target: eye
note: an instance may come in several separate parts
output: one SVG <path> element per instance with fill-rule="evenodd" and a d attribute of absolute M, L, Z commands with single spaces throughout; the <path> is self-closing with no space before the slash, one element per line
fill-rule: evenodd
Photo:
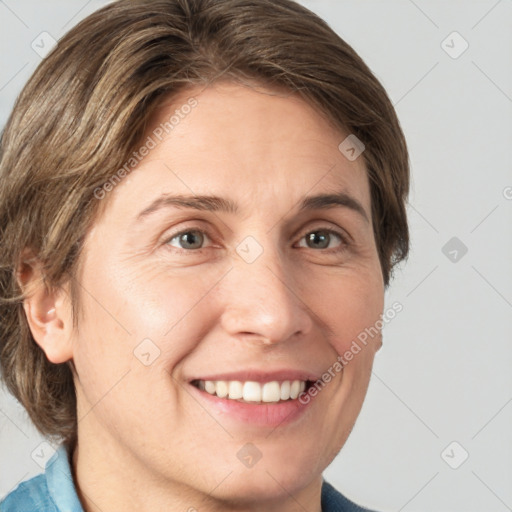
<path fill-rule="evenodd" d="M 344 250 L 349 245 L 343 235 L 331 229 L 324 228 L 311 231 L 302 236 L 298 244 L 299 247 L 304 247 L 314 249 L 326 250 L 326 252 L 335 252 Z M 211 241 L 206 232 L 200 229 L 188 229 L 170 235 L 164 243 L 175 248 L 179 251 L 191 252 L 195 251 L 200 252 L 208 241 Z"/>
<path fill-rule="evenodd" d="M 203 248 L 203 245 L 208 238 L 208 237 L 204 231 L 192 229 L 172 235 L 165 243 L 179 249 L 191 250 L 195 250 Z"/>
<path fill-rule="evenodd" d="M 301 238 L 301 241 L 305 239 L 305 245 L 299 242 L 299 247 L 307 247 L 315 249 L 343 249 L 346 244 L 344 237 L 340 234 L 330 229 L 319 229 L 308 233 Z"/>

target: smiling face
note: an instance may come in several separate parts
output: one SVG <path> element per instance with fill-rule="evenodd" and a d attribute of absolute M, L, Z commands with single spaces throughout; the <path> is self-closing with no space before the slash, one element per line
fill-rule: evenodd
<path fill-rule="evenodd" d="M 346 135 L 334 130 L 314 109 L 295 96 L 259 91 L 226 82 L 204 89 L 193 89 L 163 106 L 154 121 L 156 127 L 192 96 L 199 102 L 106 197 L 103 211 L 86 237 L 79 276 L 82 314 L 73 341 L 73 359 L 77 374 L 79 450 L 74 462 L 82 489 L 94 496 L 91 473 L 107 479 L 113 489 L 124 485 L 131 504 L 145 496 L 145 503 L 170 490 L 181 497 L 184 508 L 198 506 L 197 497 L 211 493 L 210 500 L 265 501 L 284 504 L 290 497 L 319 506 L 320 475 L 344 443 L 362 406 L 379 340 L 370 341 L 341 371 L 334 370 L 338 354 L 344 355 L 360 332 L 376 323 L 383 308 L 383 280 L 372 228 L 370 193 L 363 157 L 349 162 L 337 148 Z M 296 399 L 297 392 L 331 368 L 332 378 L 305 406 Z"/>

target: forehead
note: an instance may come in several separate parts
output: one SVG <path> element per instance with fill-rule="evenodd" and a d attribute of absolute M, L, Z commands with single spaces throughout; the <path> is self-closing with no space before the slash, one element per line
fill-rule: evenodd
<path fill-rule="evenodd" d="M 218 83 L 212 86 L 191 88 L 174 97 L 164 100 L 151 118 L 141 144 L 152 147 L 140 162 L 122 180 L 108 198 L 109 207 L 117 207 L 122 203 L 141 206 L 157 193 L 215 194 L 234 198 L 239 205 L 253 210 L 267 208 L 279 202 L 287 209 L 308 194 L 344 191 L 357 197 L 370 213 L 369 189 L 365 164 L 362 156 L 351 162 L 337 148 L 348 134 L 334 128 L 318 111 L 295 94 L 286 91 L 247 87 L 232 83 Z"/>

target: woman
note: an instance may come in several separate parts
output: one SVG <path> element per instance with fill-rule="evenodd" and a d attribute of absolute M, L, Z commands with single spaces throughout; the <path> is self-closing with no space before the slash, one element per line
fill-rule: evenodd
<path fill-rule="evenodd" d="M 257 511 L 363 511 L 324 481 L 321 474 L 343 446 L 355 422 L 365 396 L 375 352 L 380 348 L 384 289 L 389 283 L 394 265 L 408 255 L 408 232 L 405 208 L 409 177 L 408 154 L 398 119 L 383 88 L 357 54 L 314 14 L 290 0 L 119 0 L 94 13 L 70 31 L 40 65 L 19 98 L 2 137 L 0 211 L 1 233 L 1 366 L 4 380 L 41 432 L 60 446 L 47 464 L 45 473 L 20 485 L 0 505 L 1 512 L 24 510 L 107 512 L 120 510 Z"/>

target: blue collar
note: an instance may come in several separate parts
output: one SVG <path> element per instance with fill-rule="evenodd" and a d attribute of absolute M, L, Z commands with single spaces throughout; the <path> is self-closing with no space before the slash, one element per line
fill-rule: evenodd
<path fill-rule="evenodd" d="M 77 495 L 71 471 L 69 455 L 65 445 L 60 445 L 60 447 L 48 462 L 46 466 L 46 480 L 49 494 L 56 507 L 59 512 L 83 512 L 81 504 Z"/>

